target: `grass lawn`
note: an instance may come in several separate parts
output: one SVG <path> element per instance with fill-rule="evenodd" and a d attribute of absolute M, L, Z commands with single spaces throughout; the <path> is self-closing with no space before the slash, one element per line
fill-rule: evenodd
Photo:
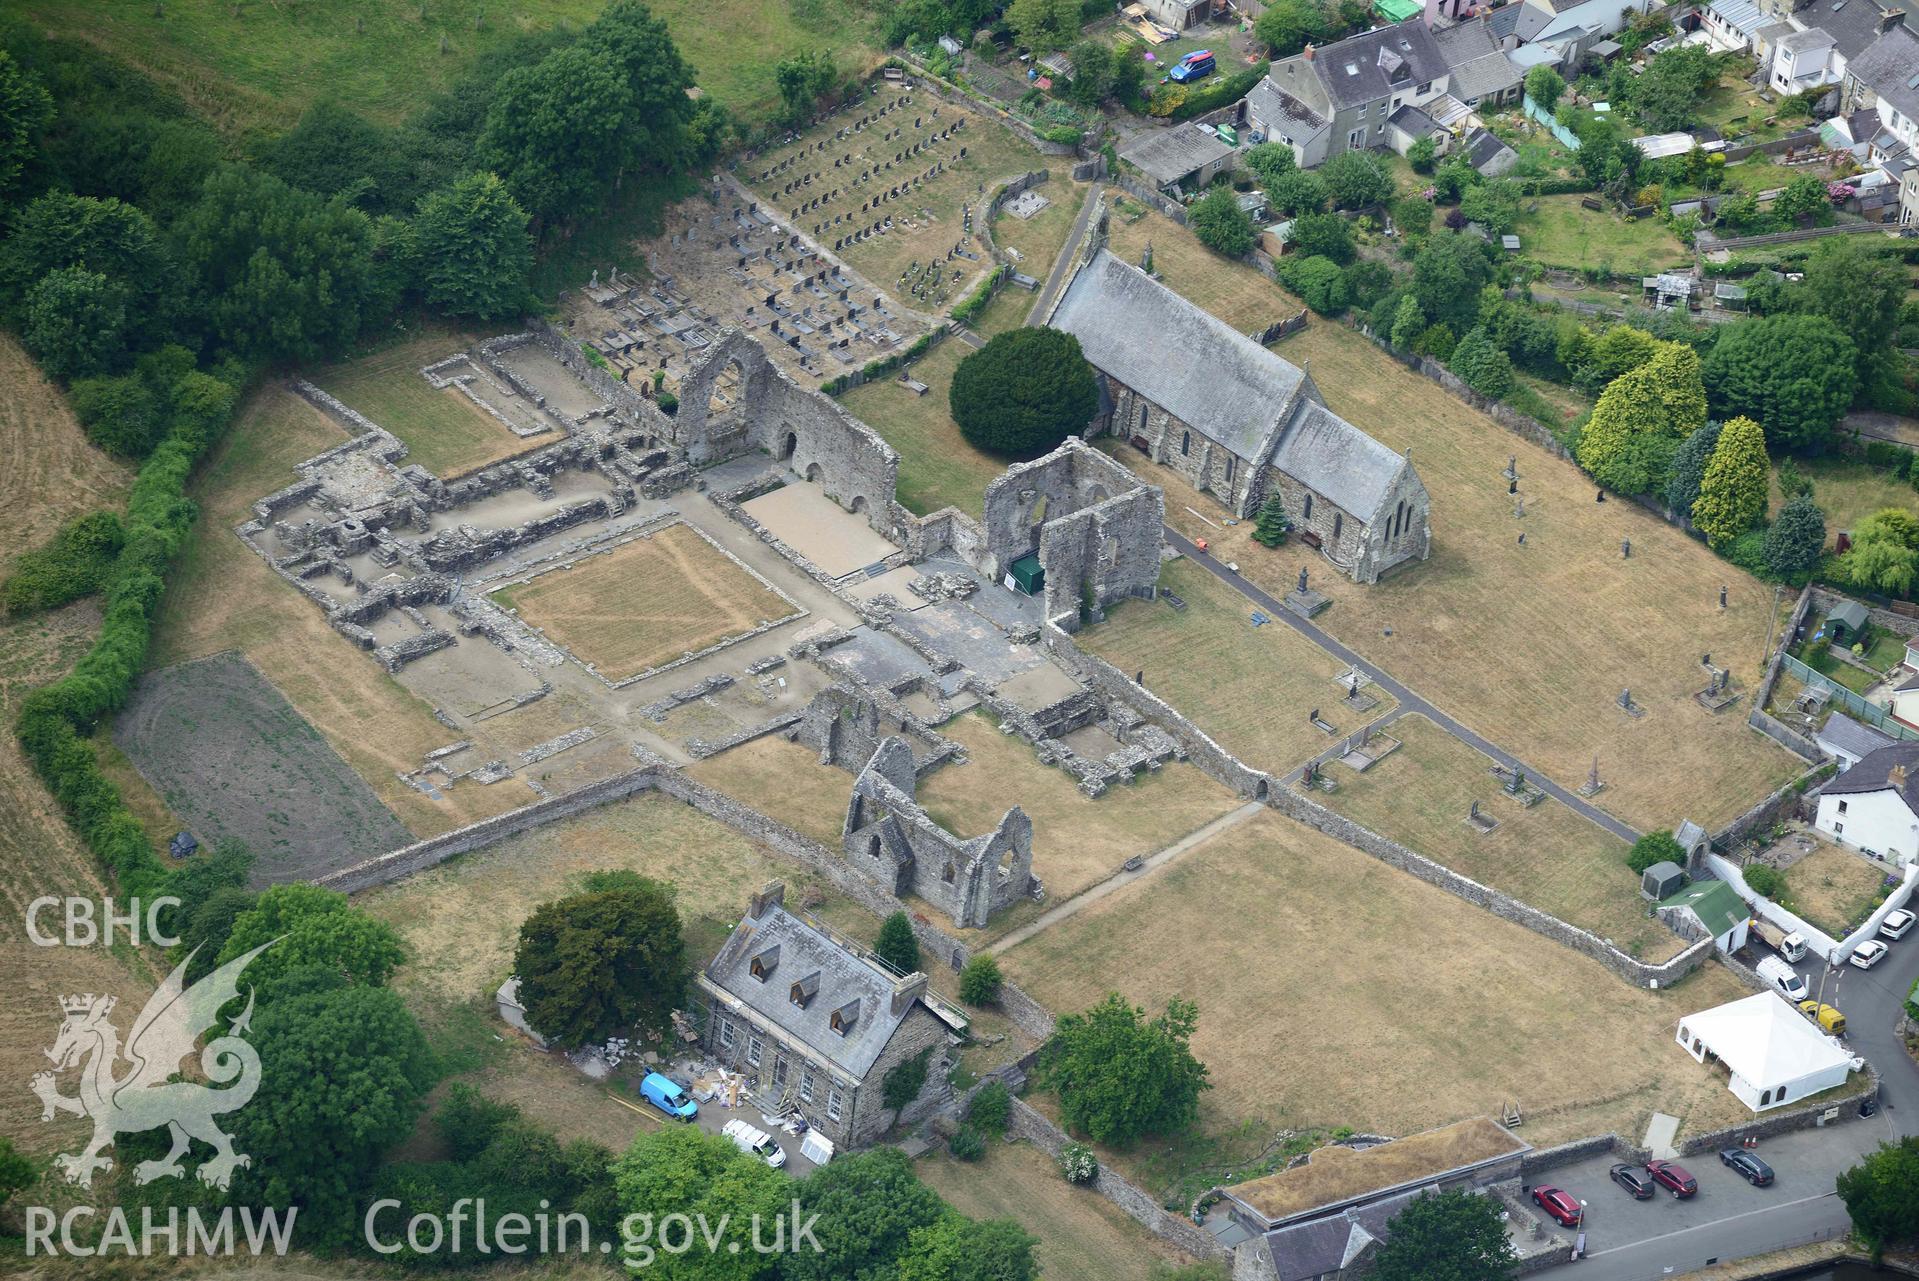
<path fill-rule="evenodd" d="M 1710 714 L 1691 698 L 1706 682 L 1698 657 L 1709 652 L 1748 689 L 1762 674 L 1775 593 L 1665 522 L 1625 501 L 1594 502 L 1595 486 L 1575 465 L 1536 448 L 1386 356 L 1355 331 L 1317 319 L 1275 348 L 1288 361 L 1306 366 L 1332 408 L 1394 449 L 1409 450 L 1432 499 L 1434 543 L 1431 559 L 1367 588 L 1340 577 L 1316 553 L 1295 542 L 1271 551 L 1250 542 L 1251 526 L 1204 526 L 1185 512 L 1188 505 L 1218 521 L 1224 512 L 1123 446 L 1114 455 L 1167 488 L 1168 522 L 1212 539 L 1217 553 L 1276 595 L 1291 589 L 1301 566 L 1336 603 L 1317 623 L 1497 744 L 1568 786 L 1585 778 L 1596 752 L 1608 787 L 1596 802 L 1642 830 L 1668 828 L 1688 816 L 1710 828 L 1735 816 L 1802 769 L 1797 758 L 1745 726 L 1743 708 Z M 1179 245 L 1206 252 L 1169 222 L 1151 214 L 1133 226 L 1115 226 L 1115 251 L 1131 258 L 1150 236 L 1161 262 Z M 1527 515 L 1516 520 L 1501 469 L 1516 455 Z M 1221 263 L 1249 278 L 1231 287 L 1235 299 L 1269 283 L 1252 270 Z M 1632 719 L 1615 705 L 1623 687 L 1648 714 Z M 1717 608 L 1720 585 L 1729 586 L 1729 609 Z M 1168 283 L 1185 291 L 1191 280 L 1175 273 Z"/>
<path fill-rule="evenodd" d="M 193 108 L 230 132 L 278 131 L 292 125 L 306 107 L 329 97 L 390 124 L 408 115 L 449 84 L 478 56 L 507 46 L 521 33 L 547 30 L 563 22 L 576 31 L 599 15 L 605 0 L 524 0 L 510 7 L 475 0 L 341 0 L 328 4 L 171 0 L 163 6 L 114 0 L 25 0 L 16 11 L 54 35 L 87 40 L 133 65 L 183 97 Z M 818 48 L 834 49 L 841 73 L 852 73 L 878 56 L 857 46 L 870 23 L 870 10 L 851 0 L 655 0 L 649 8 L 665 22 L 703 90 L 752 120 L 767 120 L 778 103 L 774 64 L 792 53 Z"/>
<path fill-rule="evenodd" d="M 1594 401 L 1574 389 L 1535 375 L 1515 370 L 1515 377 L 1519 388 L 1507 399 L 1513 406 L 1538 419 L 1556 432 L 1572 425 L 1578 418 L 1592 409 Z"/>
<path fill-rule="evenodd" d="M 770 621 L 795 615 L 796 606 L 723 553 L 689 525 L 674 524 L 603 554 L 581 559 L 576 566 L 547 571 L 528 582 L 493 592 L 494 598 L 610 680 L 622 680 L 696 652 Z"/>
<path fill-rule="evenodd" d="M 1046 885 L 1049 901 L 1056 904 L 1114 873 L 1129 857 L 1154 853 L 1237 806 L 1237 798 L 1189 764 L 1174 763 L 1096 798 L 1086 797 L 1068 773 L 1039 762 L 1030 744 L 1015 735 L 1002 734 L 994 717 L 982 711 L 958 717 L 939 731 L 965 746 L 968 763 L 945 765 L 922 781 L 916 794 L 931 816 L 950 831 L 967 838 L 990 832 L 1010 806 L 1018 804 L 1033 822 L 1033 870 Z"/>
<path fill-rule="evenodd" d="M 838 850 L 854 776 L 832 765 L 821 764 L 816 753 L 777 734 L 765 736 L 689 766 L 687 773 L 695 780 L 756 807 L 766 806 L 769 797 L 778 796 L 777 805 L 767 810 L 784 823 L 830 849 Z"/>
<path fill-rule="evenodd" d="M 1608 939 L 1628 954 L 1654 963 L 1683 951 L 1686 942 L 1645 913 L 1636 878 L 1624 862 L 1627 844 L 1550 798 L 1529 809 L 1504 796 L 1486 758 L 1419 715 L 1397 720 L 1387 731 L 1404 745 L 1362 774 L 1335 764 L 1328 772 L 1338 783 L 1338 792 L 1314 797 L 1365 826 L 1406 845 L 1456 871 Z M 1500 825 L 1483 836 L 1464 821 L 1474 801 Z"/>
<path fill-rule="evenodd" d="M 913 377 L 927 384 L 929 391 L 919 396 L 890 377 L 877 379 L 845 393 L 839 398 L 849 411 L 880 433 L 901 455 L 896 495 L 899 502 L 917 515 L 925 515 L 952 505 L 977 518 L 983 513 L 983 489 L 1011 463 L 976 449 L 962 437 L 948 410 L 948 392 L 959 362 L 974 349 L 963 342 L 949 338 L 908 368 Z M 994 305 L 1032 305 L 1032 296 L 1014 287 Z"/>
<path fill-rule="evenodd" d="M 416 836 L 426 836 L 527 803 L 531 796 L 517 785 L 455 786 L 433 799 L 403 783 L 397 773 L 418 768 L 425 754 L 460 737 L 434 718 L 430 708 L 328 625 L 321 611 L 282 580 L 232 533 L 233 526 L 251 517 L 251 503 L 291 482 L 295 464 L 346 439 L 340 426 L 281 386 L 269 386 L 256 393 L 243 407 L 225 438 L 199 467 L 188 494 L 201 507 L 201 518 L 170 579 L 147 662 L 157 667 L 236 648 L 314 725 Z M 488 723 L 487 729 L 520 716 L 517 712 Z"/>
<path fill-rule="evenodd" d="M 1885 508 L 1912 510 L 1919 500 L 1913 486 L 1884 471 L 1857 460 L 1832 456 L 1794 460 L 1801 474 L 1813 483 L 1813 500 L 1826 515 L 1827 546 L 1833 545 L 1839 532 L 1849 530 L 1866 517 Z M 1775 485 L 1771 500 L 1772 514 L 1776 514 L 1785 501 Z"/>
<path fill-rule="evenodd" d="M 1709 965 L 1666 993 L 1630 988 L 1597 963 L 1270 812 L 1237 826 L 1001 957 L 1008 975 L 1057 1012 L 1083 1009 L 1114 989 L 1153 1012 L 1177 995 L 1199 1003 L 1194 1051 L 1212 1072 L 1192 1147 L 1239 1128 L 1337 1126 L 1399 1136 L 1520 1102 L 1528 1141 L 1541 1146 L 1610 1129 L 1637 1135 L 1654 1108 L 1679 1117 L 1684 1135 L 1749 1116 L 1713 1074 L 1699 1068 L 1670 1042 L 1679 1016 L 1746 994 L 1722 967 Z M 1120 1159 L 1159 1189 L 1179 1176 L 1180 1152 L 1155 1143 Z"/>
<path fill-rule="evenodd" d="M 1579 194 L 1537 197 L 1538 211 L 1522 215 L 1517 230 L 1523 246 L 1521 253 L 1548 267 L 1574 271 L 1595 269 L 1626 277 L 1649 275 L 1683 260 L 1687 251 L 1657 218 L 1649 217 L 1630 222 L 1610 211 L 1592 211 L 1582 206 Z"/>
<path fill-rule="evenodd" d="M 1784 871 L 1785 885 L 1781 903 L 1834 938 L 1842 938 L 1868 915 L 1879 899 L 1884 876 L 1881 870 L 1858 855 L 1822 840 L 1816 848 Z"/>
<path fill-rule="evenodd" d="M 1177 612 L 1162 600 L 1126 602 L 1109 611 L 1107 621 L 1080 632 L 1078 643 L 1129 673 L 1143 671 L 1145 686 L 1170 702 L 1230 750 L 1258 768 L 1283 774 L 1336 741 L 1308 721 L 1314 708 L 1344 736 L 1391 710 L 1392 702 L 1383 696 L 1379 707 L 1360 715 L 1340 707 L 1342 664 L 1280 621 L 1255 628 L 1250 621 L 1251 604 L 1203 569 L 1183 560 L 1164 567 L 1159 585 L 1186 600 L 1187 609 Z M 1175 505 L 1168 494 L 1169 520 Z"/>
<path fill-rule="evenodd" d="M 1034 1255 L 1041 1274 L 1049 1281 L 1152 1281 L 1159 1268 L 1187 1261 L 1098 1193 L 1066 1183 L 1052 1159 L 1031 1144 L 990 1141 L 984 1159 L 964 1164 L 941 1152 L 920 1159 L 915 1167 L 917 1174 L 959 1212 L 973 1219 L 1012 1219 L 1040 1239 Z"/>
<path fill-rule="evenodd" d="M 1086 187 L 1068 181 L 1050 180 L 1031 190 L 1048 199 L 1049 204 L 1031 219 L 1021 219 L 1002 210 L 992 223 L 991 232 L 997 246 L 1018 252 L 1018 269 L 1044 282 L 1066 241 L 1085 195 Z M 1033 295 L 1024 295 L 1030 304 Z"/>
<path fill-rule="evenodd" d="M 1811 122 L 1805 118 L 1783 119 L 1775 117 L 1776 104 L 1765 101 L 1744 79 L 1728 75 L 1723 76 L 1708 89 L 1699 102 L 1699 122 L 1717 129 L 1728 140 L 1769 141 L 1810 126 Z"/>
<path fill-rule="evenodd" d="M 472 345 L 478 336 L 445 331 L 418 337 L 363 358 L 314 374 L 311 381 L 403 440 L 409 448 L 407 462 L 419 464 L 445 480 L 560 439 L 557 431 L 522 439 L 453 388 L 435 389 L 419 372 L 421 368 Z"/>

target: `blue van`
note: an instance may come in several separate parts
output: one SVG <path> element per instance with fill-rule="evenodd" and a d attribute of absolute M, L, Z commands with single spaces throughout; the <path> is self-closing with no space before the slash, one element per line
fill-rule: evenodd
<path fill-rule="evenodd" d="M 641 1093 L 644 1098 L 665 1114 L 683 1121 L 691 1121 L 698 1116 L 698 1105 L 680 1086 L 669 1078 L 659 1073 L 648 1073 L 641 1083 Z"/>
<path fill-rule="evenodd" d="M 1185 55 L 1169 72 L 1168 79 L 1175 83 L 1190 83 L 1213 73 L 1216 69 L 1216 60 L 1214 54 L 1207 50 L 1198 50 Z"/>

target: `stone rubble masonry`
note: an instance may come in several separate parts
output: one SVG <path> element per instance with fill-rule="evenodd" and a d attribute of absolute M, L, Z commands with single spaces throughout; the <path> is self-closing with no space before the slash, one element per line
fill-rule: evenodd
<path fill-rule="evenodd" d="M 1808 585 L 1802 592 L 1771 657 L 1747 720 L 1749 725 L 1803 758 L 1815 762 L 1825 760 L 1825 754 L 1815 741 L 1784 724 L 1766 710 L 1772 699 L 1783 664 L 1783 659 L 1815 600 L 1815 590 Z M 1825 597 L 1824 609 L 1843 598 L 1821 591 L 1818 596 Z M 1911 624 L 1915 620 L 1900 620 Z"/>
<path fill-rule="evenodd" d="M 799 717 L 788 739 L 813 751 L 821 764 L 833 765 L 855 775 L 866 767 L 885 738 L 900 735 L 916 744 L 917 776 L 922 778 L 949 761 L 963 756 L 962 746 L 929 728 L 890 691 L 841 680 L 816 692 Z"/>

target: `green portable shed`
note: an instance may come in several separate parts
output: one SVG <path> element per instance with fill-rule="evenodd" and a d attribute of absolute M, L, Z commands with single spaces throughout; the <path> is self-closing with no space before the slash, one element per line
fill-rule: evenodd
<path fill-rule="evenodd" d="M 1030 553 L 1013 561 L 1009 567 L 1008 573 L 1014 587 L 1025 594 L 1036 595 L 1042 590 L 1044 583 L 1044 571 L 1040 563 L 1037 553 Z"/>

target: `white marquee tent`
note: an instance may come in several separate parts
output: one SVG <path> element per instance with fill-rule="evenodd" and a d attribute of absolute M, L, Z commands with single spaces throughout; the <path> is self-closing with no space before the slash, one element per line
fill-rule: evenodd
<path fill-rule="evenodd" d="M 1855 1058 L 1774 993 L 1761 993 L 1680 1019 L 1676 1041 L 1697 1060 L 1706 1062 L 1708 1054 L 1725 1063 L 1730 1071 L 1729 1089 L 1755 1112 L 1769 1110 L 1845 1083 Z"/>

